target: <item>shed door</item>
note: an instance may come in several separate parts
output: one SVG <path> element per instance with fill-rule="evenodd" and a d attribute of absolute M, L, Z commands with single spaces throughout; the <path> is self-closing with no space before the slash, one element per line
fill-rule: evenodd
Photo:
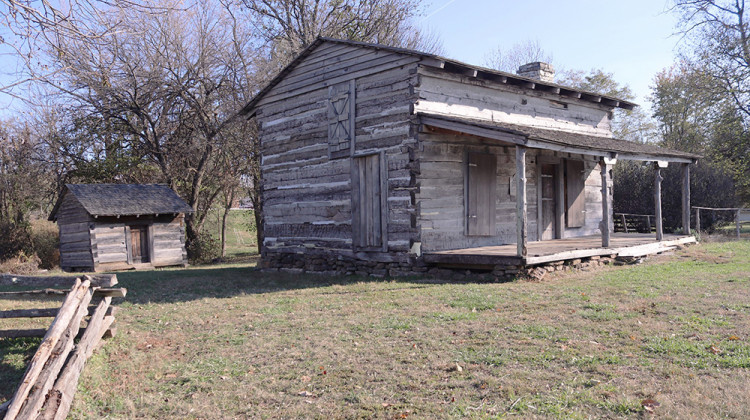
<path fill-rule="evenodd" d="M 149 262 L 148 237 L 148 228 L 145 226 L 131 226 L 130 229 L 131 255 L 133 263 L 142 263 Z"/>

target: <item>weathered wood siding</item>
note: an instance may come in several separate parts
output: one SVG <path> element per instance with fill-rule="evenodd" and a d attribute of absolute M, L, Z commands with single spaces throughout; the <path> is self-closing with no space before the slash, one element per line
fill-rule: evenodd
<path fill-rule="evenodd" d="M 67 193 L 63 198 L 57 213 L 57 221 L 59 229 L 60 265 L 63 270 L 93 270 L 94 264 L 91 249 L 90 235 L 89 230 L 91 218 L 81 204 L 75 198 L 72 194 Z"/>
<path fill-rule="evenodd" d="M 425 67 L 420 67 L 418 89 L 419 100 L 415 107 L 416 112 L 420 112 L 523 125 L 540 128 L 552 129 L 599 136 L 612 137 L 610 107 L 580 100 L 504 84 L 456 75 Z"/>
<path fill-rule="evenodd" d="M 183 215 L 178 216 L 142 217 L 102 218 L 95 223 L 91 233 L 91 248 L 95 263 L 96 271 L 130 268 L 134 266 L 129 260 L 128 227 L 133 225 L 148 226 L 149 252 L 151 260 L 144 265 L 156 267 L 188 264 L 185 246 L 185 231 L 182 225 Z"/>
<path fill-rule="evenodd" d="M 515 169 L 515 147 L 503 146 L 494 141 L 477 137 L 427 128 L 419 134 L 420 145 L 419 152 L 420 173 L 418 181 L 420 187 L 417 195 L 419 224 L 422 251 L 431 251 L 516 243 L 516 198 L 514 181 Z M 583 161 L 584 173 L 585 215 L 582 227 L 564 229 L 564 237 L 591 235 L 599 232 L 599 223 L 602 218 L 601 193 L 601 178 L 597 161 L 592 157 L 533 149 L 528 149 L 527 162 L 528 238 L 533 241 L 539 239 L 538 229 L 539 213 L 537 205 L 539 198 L 537 189 L 538 181 L 538 161 L 540 157 L 546 162 L 570 159 Z M 495 201 L 495 229 L 492 235 L 487 236 L 469 235 L 466 208 L 467 196 L 466 173 L 469 153 L 493 154 L 497 159 Z"/>
<path fill-rule="evenodd" d="M 389 253 L 408 250 L 415 234 L 414 198 L 411 194 L 416 177 L 411 169 L 416 141 L 411 115 L 411 107 L 415 101 L 413 86 L 416 82 L 416 57 L 325 42 L 309 55 L 260 101 L 256 115 L 260 127 L 263 183 L 264 252 L 334 252 L 353 255 L 351 160 L 350 156 L 329 155 L 329 130 L 328 115 L 329 86 L 355 81 L 355 122 L 353 155 L 357 156 L 383 152 L 387 190 L 386 201 L 387 244 L 381 253 L 383 258 Z M 371 251 L 368 256 L 377 259 L 377 252 Z"/>

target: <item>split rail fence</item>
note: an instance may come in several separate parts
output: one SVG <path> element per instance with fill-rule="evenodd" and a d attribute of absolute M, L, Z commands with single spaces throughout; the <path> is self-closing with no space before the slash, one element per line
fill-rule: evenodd
<path fill-rule="evenodd" d="M 26 296 L 64 298 L 60 308 L 18 309 L 0 311 L 0 318 L 26 318 L 55 317 L 48 329 L 16 329 L 0 330 L 0 337 L 10 338 L 23 337 L 44 337 L 29 364 L 14 397 L 0 407 L 0 413 L 6 420 L 25 419 L 65 419 L 70 409 L 80 376 L 86 362 L 98 346 L 102 338 L 114 335 L 115 308 L 111 306 L 112 297 L 125 297 L 127 290 L 123 288 L 112 288 L 118 283 L 115 275 L 86 276 L 82 278 L 60 277 L 27 277 L 1 275 L 0 285 L 32 286 L 50 288 L 0 292 L 0 299 L 18 299 Z M 69 291 L 51 288 L 65 284 L 74 283 Z M 86 328 L 81 328 L 82 321 L 86 321 Z"/>
<path fill-rule="evenodd" d="M 741 239 L 742 223 L 746 222 L 750 222 L 750 209 L 742 208 L 714 208 L 693 206 L 695 213 L 695 221 L 696 231 L 701 232 L 701 211 L 726 212 L 730 212 L 734 213 L 735 230 L 737 239 Z"/>

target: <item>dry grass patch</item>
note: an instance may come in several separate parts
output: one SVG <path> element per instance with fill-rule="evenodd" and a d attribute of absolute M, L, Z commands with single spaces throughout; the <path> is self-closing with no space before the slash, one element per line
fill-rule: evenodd
<path fill-rule="evenodd" d="M 559 275 L 540 283 L 519 282 L 498 284 L 450 283 L 421 279 L 390 281 L 260 273 L 247 266 L 118 274 L 122 286 L 130 291 L 117 317 L 121 333 L 90 360 L 82 379 L 72 415 L 77 418 L 106 417 L 197 418 L 495 418 L 510 416 L 568 418 L 626 418 L 646 415 L 642 402 L 650 398 L 660 404 L 653 409 L 658 416 L 686 418 L 750 417 L 745 391 L 750 377 L 750 241 L 695 246 L 668 257 L 655 258 L 641 265 Z"/>

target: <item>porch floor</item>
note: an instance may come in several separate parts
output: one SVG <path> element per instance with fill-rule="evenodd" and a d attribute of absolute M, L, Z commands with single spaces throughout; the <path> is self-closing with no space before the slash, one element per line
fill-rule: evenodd
<path fill-rule="evenodd" d="M 637 233 L 611 233 L 610 247 L 606 248 L 601 247 L 601 235 L 531 242 L 528 243 L 528 253 L 526 259 L 516 256 L 517 248 L 516 243 L 504 245 L 429 252 L 424 252 L 424 258 L 427 263 L 445 266 L 463 267 L 478 266 L 513 265 L 533 265 L 596 256 L 614 255 L 624 257 L 634 257 L 653 254 L 673 249 L 677 245 L 695 242 L 695 238 L 690 236 L 671 234 L 664 234 L 663 241 L 656 241 L 655 234 Z"/>

